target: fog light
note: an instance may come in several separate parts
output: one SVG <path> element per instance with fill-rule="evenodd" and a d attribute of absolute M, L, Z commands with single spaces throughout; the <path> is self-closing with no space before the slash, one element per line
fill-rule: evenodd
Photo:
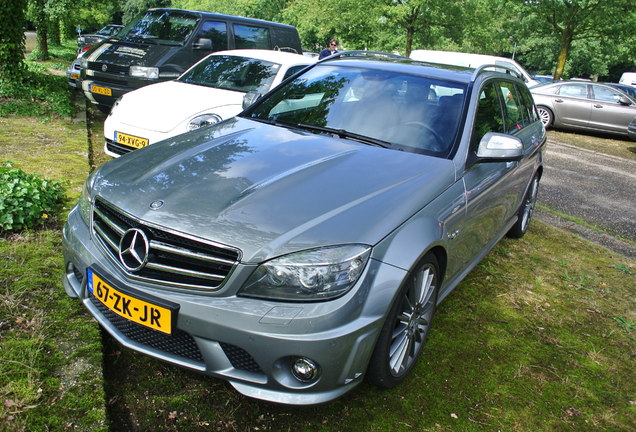
<path fill-rule="evenodd" d="M 317 377 L 318 373 L 318 366 L 314 362 L 306 358 L 302 357 L 297 359 L 293 362 L 291 370 L 294 377 L 300 381 L 305 382 L 311 381 Z"/>

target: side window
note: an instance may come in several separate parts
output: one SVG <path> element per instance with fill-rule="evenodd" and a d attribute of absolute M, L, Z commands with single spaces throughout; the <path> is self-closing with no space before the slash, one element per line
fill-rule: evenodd
<path fill-rule="evenodd" d="M 566 84 L 561 86 L 559 90 L 559 94 L 563 96 L 579 98 L 587 98 L 587 84 Z"/>
<path fill-rule="evenodd" d="M 524 115 L 526 116 L 528 124 L 536 122 L 539 118 L 537 113 L 533 99 L 528 89 L 517 86 L 518 94 L 520 95 L 523 108 Z"/>
<path fill-rule="evenodd" d="M 599 86 L 593 86 L 593 91 L 594 95 L 593 99 L 595 100 L 614 103 L 619 103 L 621 96 L 618 92 L 608 88 Z"/>
<path fill-rule="evenodd" d="M 213 50 L 223 50 L 228 48 L 227 39 L 227 25 L 225 22 L 207 21 L 203 23 L 195 41 L 201 38 L 210 39 L 212 42 L 212 46 Z"/>
<path fill-rule="evenodd" d="M 512 82 L 503 82 L 503 81 L 498 84 L 502 93 L 504 104 L 504 131 L 507 133 L 513 133 L 523 128 L 524 116 L 519 94 L 517 92 L 515 86 Z"/>
<path fill-rule="evenodd" d="M 474 127 L 471 139 L 471 150 L 476 151 L 482 137 L 489 132 L 497 132 L 501 133 L 505 132 L 502 111 L 496 86 L 494 82 L 489 82 L 481 90 L 478 103 Z"/>
<path fill-rule="evenodd" d="M 271 49 L 271 42 L 269 28 L 251 26 L 239 24 L 234 24 L 235 49 Z"/>

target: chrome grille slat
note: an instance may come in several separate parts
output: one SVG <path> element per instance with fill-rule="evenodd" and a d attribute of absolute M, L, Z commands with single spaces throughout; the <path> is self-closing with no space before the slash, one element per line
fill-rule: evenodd
<path fill-rule="evenodd" d="M 202 240 L 192 236 L 164 229 L 135 218 L 98 198 L 94 204 L 92 230 L 98 244 L 106 251 L 108 256 L 131 278 L 163 284 L 167 286 L 187 289 L 212 290 L 219 288 L 240 260 L 240 251 L 214 242 Z M 122 236 L 131 228 L 144 231 L 149 241 L 149 250 L 147 262 L 141 269 L 131 271 L 122 265 L 119 256 L 119 247 Z"/>
<path fill-rule="evenodd" d="M 95 213 L 99 216 L 100 216 L 101 220 L 106 224 L 118 234 L 121 236 L 125 233 L 126 230 L 121 227 L 116 223 L 108 218 L 106 215 L 99 211 L 99 209 L 94 209 Z"/>
<path fill-rule="evenodd" d="M 163 265 L 159 264 L 149 263 L 148 262 L 147 267 L 152 269 L 159 270 L 176 274 L 199 277 L 201 278 L 219 280 L 223 280 L 224 276 L 201 272 L 181 269 L 179 268 Z"/>
<path fill-rule="evenodd" d="M 100 228 L 98 224 L 95 224 L 94 227 L 95 231 L 101 236 L 98 237 L 114 250 L 118 250 L 117 249 L 119 245 L 111 238 L 109 234 L 105 232 L 102 228 Z"/>
<path fill-rule="evenodd" d="M 206 261 L 213 263 L 225 264 L 230 265 L 235 265 L 237 261 L 232 261 L 211 256 L 202 253 L 198 253 L 182 248 L 172 246 L 162 242 L 154 241 L 150 241 L 150 248 L 168 252 Z"/>

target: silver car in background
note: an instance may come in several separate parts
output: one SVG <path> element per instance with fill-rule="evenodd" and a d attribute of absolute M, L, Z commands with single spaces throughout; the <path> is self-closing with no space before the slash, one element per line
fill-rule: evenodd
<path fill-rule="evenodd" d="M 532 87 L 531 91 L 542 121 L 546 128 L 551 127 L 614 134 L 624 136 L 636 141 L 636 99 L 616 85 L 577 81 L 558 81 L 558 82 Z"/>
<path fill-rule="evenodd" d="M 101 325 L 123 345 L 162 360 L 229 381 L 240 392 L 251 397 L 288 404 L 316 404 L 337 398 L 364 380 L 386 389 L 402 383 L 421 355 L 436 307 L 505 234 L 519 238 L 528 230 L 543 169 L 543 153 L 546 135 L 524 81 L 486 66 L 475 69 L 428 64 L 380 53 L 345 52 L 317 63 L 268 92 L 238 116 L 145 147 L 104 164 L 88 177 L 79 203 L 71 210 L 64 232 L 65 291 L 80 300 Z"/>

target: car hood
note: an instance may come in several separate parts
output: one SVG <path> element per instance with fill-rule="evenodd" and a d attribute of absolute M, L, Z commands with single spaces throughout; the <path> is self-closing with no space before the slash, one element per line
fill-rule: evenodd
<path fill-rule="evenodd" d="M 169 132 L 184 121 L 200 113 L 213 113 L 215 108 L 230 105 L 236 105 L 238 114 L 241 110 L 244 94 L 245 93 L 202 86 L 175 81 L 168 81 L 143 87 L 127 94 L 123 97 L 116 109 L 116 118 L 123 124 L 163 133 Z"/>
<path fill-rule="evenodd" d="M 243 262 L 258 262 L 293 251 L 334 244 L 359 243 L 374 245 L 453 183 L 455 174 L 452 161 L 428 156 L 380 148 L 346 140 L 263 124 L 240 118 L 233 118 L 216 125 L 200 129 L 130 153 L 103 165 L 94 177 L 93 192 L 136 218 L 167 228 L 242 249 Z M 150 204 L 160 199 L 164 204 L 160 208 L 152 210 Z"/>

